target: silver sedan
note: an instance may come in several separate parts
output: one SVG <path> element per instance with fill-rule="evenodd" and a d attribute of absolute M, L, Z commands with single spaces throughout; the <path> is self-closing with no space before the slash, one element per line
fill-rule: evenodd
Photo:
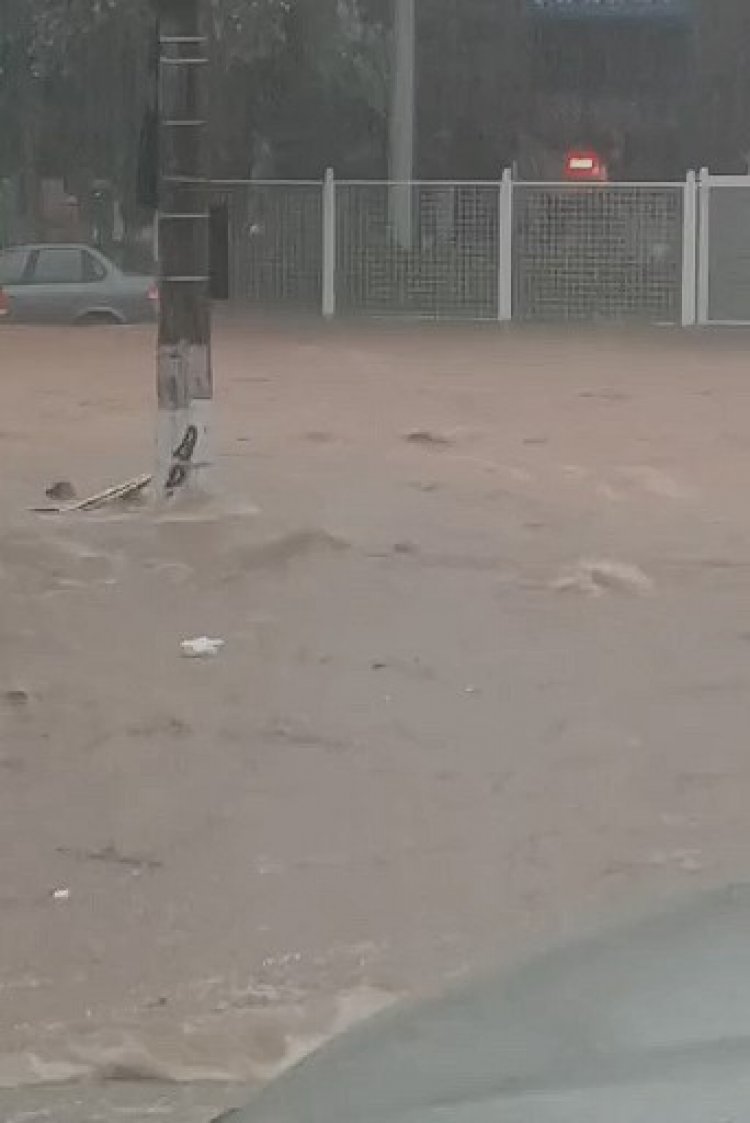
<path fill-rule="evenodd" d="M 117 323 L 154 322 L 158 312 L 158 286 L 150 276 L 126 274 L 96 249 L 84 245 L 68 244 L 35 244 L 18 246 L 0 251 L 0 322 L 99 323 Z"/>

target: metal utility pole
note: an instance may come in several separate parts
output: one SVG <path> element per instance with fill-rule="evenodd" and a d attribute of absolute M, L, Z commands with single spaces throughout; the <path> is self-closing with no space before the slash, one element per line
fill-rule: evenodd
<path fill-rule="evenodd" d="M 206 193 L 209 53 L 203 0 L 157 0 L 159 27 L 158 166 L 158 240 L 160 260 L 160 310 L 157 373 L 158 409 L 156 487 L 162 496 L 203 490 L 210 462 L 209 442 L 213 394 L 209 278 L 209 225 Z"/>
<path fill-rule="evenodd" d="M 410 183 L 413 179 L 415 120 L 415 55 L 416 51 L 415 0 L 393 0 L 394 8 L 393 57 L 393 90 L 390 132 L 390 178 L 393 182 L 390 197 L 390 224 L 398 245 L 409 250 L 412 244 L 412 203 Z"/>

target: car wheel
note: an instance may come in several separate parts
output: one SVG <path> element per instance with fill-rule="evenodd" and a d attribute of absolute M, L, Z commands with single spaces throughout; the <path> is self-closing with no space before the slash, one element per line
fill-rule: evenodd
<path fill-rule="evenodd" d="M 124 322 L 119 316 L 112 312 L 106 311 L 94 311 L 83 314 L 76 320 L 76 324 L 80 326 L 95 326 L 120 325 Z"/>

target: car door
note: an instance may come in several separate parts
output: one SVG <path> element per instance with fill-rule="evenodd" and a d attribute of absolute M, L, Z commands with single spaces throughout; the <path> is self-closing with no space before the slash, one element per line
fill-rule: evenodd
<path fill-rule="evenodd" d="M 80 291 L 80 297 L 77 304 L 76 317 L 91 313 L 103 312 L 111 308 L 117 303 L 116 282 L 118 271 L 109 261 L 96 251 L 84 248 L 82 252 L 83 282 Z"/>
<path fill-rule="evenodd" d="M 4 291 L 10 299 L 11 319 L 21 321 L 28 318 L 28 290 L 27 281 L 30 264 L 30 251 L 24 247 L 18 247 L 0 251 L 0 290 Z"/>
<path fill-rule="evenodd" d="M 51 322 L 71 322 L 79 315 L 86 290 L 84 278 L 84 262 L 82 248 L 73 246 L 51 246 L 37 249 L 33 257 L 27 279 L 27 296 L 28 318 Z"/>

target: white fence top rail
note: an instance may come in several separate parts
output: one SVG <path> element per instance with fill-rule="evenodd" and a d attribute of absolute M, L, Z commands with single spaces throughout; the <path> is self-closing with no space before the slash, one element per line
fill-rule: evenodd
<path fill-rule="evenodd" d="M 521 180 L 513 180 L 513 187 L 556 188 L 561 188 L 577 190 L 582 188 L 594 191 L 608 188 L 629 189 L 683 189 L 685 185 L 685 180 L 671 181 L 622 181 L 588 182 Z"/>
<path fill-rule="evenodd" d="M 513 179 L 513 185 L 519 187 L 555 188 L 599 190 L 603 188 L 619 188 L 656 189 L 681 188 L 685 186 L 685 180 L 669 181 L 635 181 L 583 182 Z M 334 180 L 338 186 L 374 187 L 392 187 L 401 186 L 447 188 L 456 187 L 497 187 L 503 180 L 499 178 L 492 180 L 432 180 L 340 179 Z M 222 179 L 196 180 L 191 178 L 188 182 L 205 182 L 214 187 L 322 187 L 325 181 L 320 179 Z M 722 183 L 733 183 L 746 186 L 750 183 L 750 176 L 710 176 L 711 181 Z"/>
<path fill-rule="evenodd" d="M 294 187 L 298 186 L 319 187 L 323 185 L 324 180 L 307 180 L 297 179 L 293 180 L 275 179 L 209 179 L 208 184 L 213 187 Z"/>
<path fill-rule="evenodd" d="M 491 187 L 495 188 L 503 181 L 499 178 L 494 180 L 408 180 L 410 181 L 377 179 L 363 180 L 335 180 L 338 186 L 372 186 L 395 187 L 399 186 L 448 188 L 455 187 Z"/>
<path fill-rule="evenodd" d="M 700 175 L 703 183 L 707 182 L 711 185 L 724 186 L 735 186 L 747 188 L 750 184 L 750 175 L 717 175 L 705 172 Z"/>

